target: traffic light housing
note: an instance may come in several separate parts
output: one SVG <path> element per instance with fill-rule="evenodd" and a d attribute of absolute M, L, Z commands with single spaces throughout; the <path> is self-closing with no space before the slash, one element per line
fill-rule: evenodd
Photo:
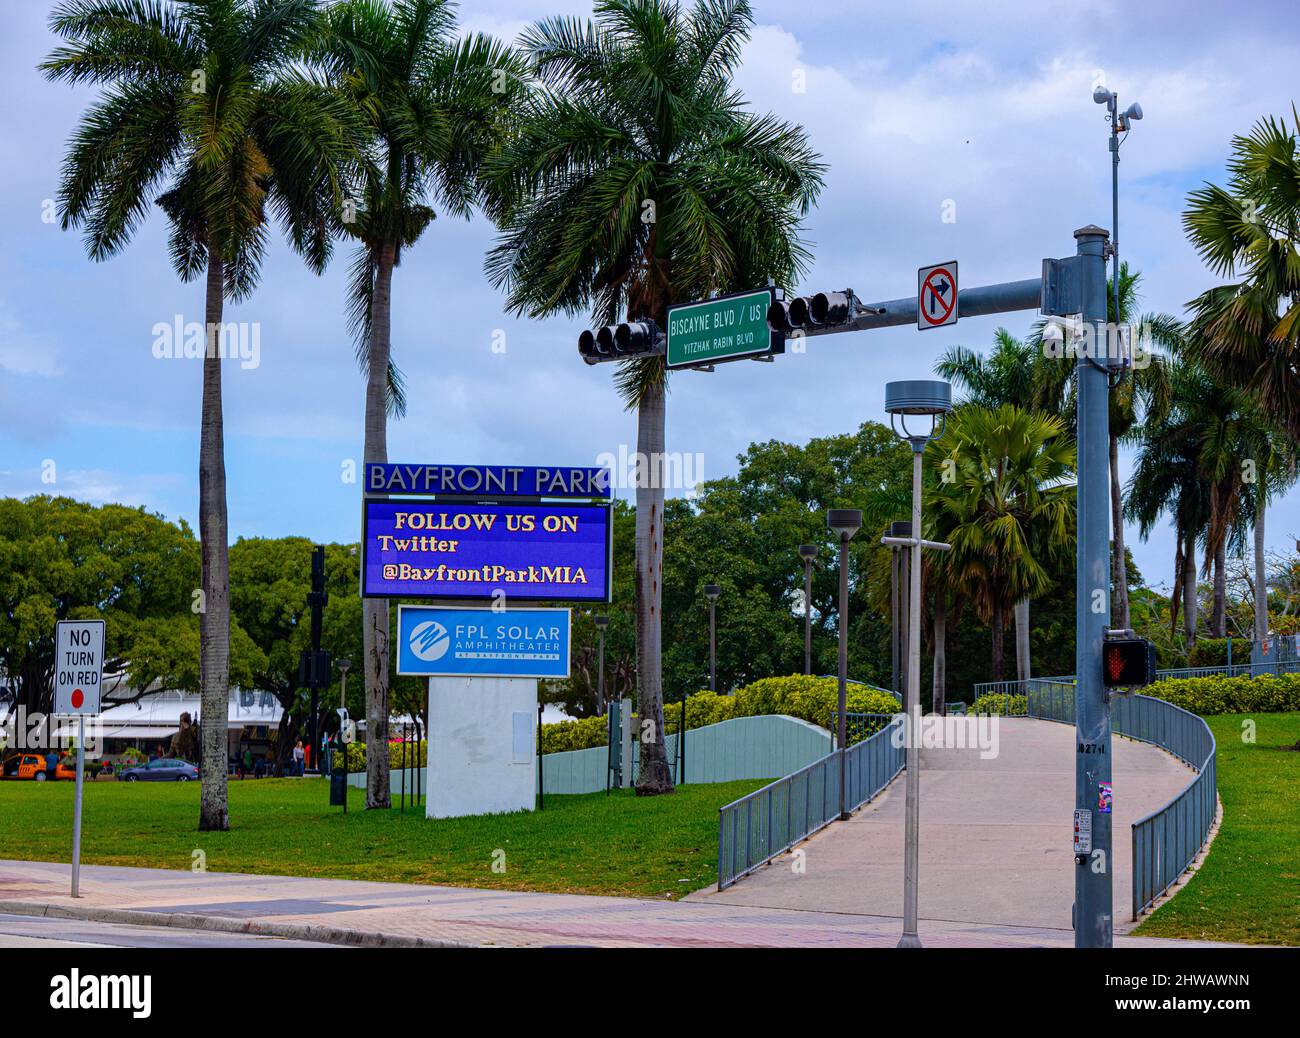
<path fill-rule="evenodd" d="M 1117 638 L 1104 640 L 1102 647 L 1102 670 L 1103 686 L 1108 688 L 1145 686 L 1155 682 L 1156 656 L 1154 643 L 1142 638 Z"/>
<path fill-rule="evenodd" d="M 637 320 L 581 332 L 578 341 L 578 350 L 585 363 L 591 364 L 640 355 L 654 355 L 663 352 L 663 347 L 658 327 L 653 320 L 642 318 Z"/>

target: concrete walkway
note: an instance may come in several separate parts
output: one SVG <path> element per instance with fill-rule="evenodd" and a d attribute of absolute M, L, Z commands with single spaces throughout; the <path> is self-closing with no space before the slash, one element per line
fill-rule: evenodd
<path fill-rule="evenodd" d="M 69 865 L 0 860 L 0 913 L 202 931 L 174 945 L 203 946 L 213 933 L 260 935 L 355 946 L 411 947 L 894 947 L 900 929 L 896 918 L 751 907 L 729 904 L 499 891 L 415 885 L 96 866 L 82 866 L 82 898 L 74 901 L 68 893 Z M 928 947 L 1071 947 L 1074 935 L 1068 929 L 922 921 L 919 932 Z M 1184 947 L 1197 942 L 1130 938 L 1117 938 L 1117 947 Z M 39 936 L 38 918 L 29 936 Z"/>
<path fill-rule="evenodd" d="M 1074 727 L 1024 718 L 1000 719 L 998 756 L 982 761 L 978 750 L 922 750 L 919 908 L 921 919 L 1070 930 L 1073 897 L 1072 816 L 1074 805 Z M 794 872 L 792 856 L 783 856 L 724 892 L 702 891 L 690 896 L 702 904 L 827 911 L 883 917 L 902 917 L 904 782 L 901 775 L 883 795 L 846 822 L 837 822 L 802 845 L 804 873 Z M 1165 751 L 1116 736 L 1113 741 L 1114 932 L 1131 930 L 1131 823 L 1175 796 L 1194 774 Z"/>

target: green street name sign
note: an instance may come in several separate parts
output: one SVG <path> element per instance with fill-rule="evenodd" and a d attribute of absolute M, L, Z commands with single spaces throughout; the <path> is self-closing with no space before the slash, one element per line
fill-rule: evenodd
<path fill-rule="evenodd" d="M 776 297 L 773 289 L 766 288 L 668 308 L 666 358 L 669 369 L 700 366 L 734 359 L 784 352 L 784 335 L 767 327 L 767 310 Z"/>

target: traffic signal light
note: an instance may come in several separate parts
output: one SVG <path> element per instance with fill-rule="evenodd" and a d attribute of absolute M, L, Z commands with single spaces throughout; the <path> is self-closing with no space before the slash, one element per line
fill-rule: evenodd
<path fill-rule="evenodd" d="M 1102 668 L 1103 686 L 1108 688 L 1145 686 L 1155 681 L 1155 643 L 1139 638 L 1105 639 L 1102 651 Z"/>
<path fill-rule="evenodd" d="M 786 335 L 794 330 L 839 325 L 849 321 L 854 311 L 852 291 L 847 289 L 841 292 L 820 292 L 812 295 L 774 301 L 768 309 L 767 322 L 772 330 Z"/>
<path fill-rule="evenodd" d="M 580 355 L 588 365 L 638 355 L 652 355 L 663 352 L 658 328 L 654 321 L 643 318 L 621 324 L 605 326 L 594 331 L 585 329 L 579 336 L 578 347 Z"/>
<path fill-rule="evenodd" d="M 809 302 L 809 310 L 812 320 L 817 324 L 836 324 L 844 322 L 849 316 L 851 307 L 849 294 L 838 292 L 826 293 L 822 292 L 812 296 Z"/>

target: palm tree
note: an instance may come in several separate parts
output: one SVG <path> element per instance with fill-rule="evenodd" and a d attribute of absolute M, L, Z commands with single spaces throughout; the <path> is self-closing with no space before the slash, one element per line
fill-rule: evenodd
<path fill-rule="evenodd" d="M 597 0 L 594 22 L 555 17 L 533 25 L 520 39 L 542 86 L 522 113 L 520 131 L 491 163 L 493 213 L 504 233 L 486 262 L 491 282 L 506 289 L 509 310 L 532 317 L 589 312 L 600 325 L 645 316 L 665 327 L 667 306 L 730 290 L 794 281 L 807 262 L 799 224 L 821 190 L 823 169 L 801 129 L 767 115 L 752 115 L 731 82 L 753 19 L 746 0 L 699 0 L 686 12 L 674 0 Z M 652 356 L 623 364 L 616 381 L 624 399 L 638 414 L 638 450 L 645 474 L 636 488 L 636 603 L 639 713 L 644 726 L 638 793 L 671 792 L 672 780 L 664 751 L 662 713 L 661 609 L 664 494 L 661 477 L 667 376 L 662 357 Z"/>
<path fill-rule="evenodd" d="M 1176 547 L 1173 590 L 1171 601 L 1171 634 L 1182 608 L 1186 641 L 1189 647 L 1197 638 L 1198 618 L 1196 553 L 1199 540 L 1205 540 L 1207 561 L 1213 559 L 1232 524 L 1232 510 L 1239 491 L 1232 485 L 1239 468 L 1233 463 L 1237 435 L 1224 429 L 1224 419 L 1240 405 L 1240 395 L 1210 377 L 1201 366 L 1181 358 L 1169 362 L 1170 399 L 1168 408 L 1143 426 L 1137 426 L 1129 436 L 1138 446 L 1134 469 L 1126 491 L 1125 516 L 1138 523 L 1140 535 L 1144 540 L 1162 514 L 1169 513 L 1176 531 Z"/>
<path fill-rule="evenodd" d="M 341 192 L 333 174 L 351 146 L 347 110 L 315 82 L 284 70 L 300 52 L 316 18 L 315 0 L 203 0 L 173 5 L 151 0 L 69 0 L 55 8 L 49 25 L 68 45 L 55 49 L 40 67 L 49 80 L 104 85 L 107 91 L 87 112 L 71 141 L 61 178 L 59 209 L 63 228 L 82 228 L 89 257 L 101 261 L 121 252 L 147 214 L 151 200 L 157 201 L 171 222 L 170 248 L 176 271 L 185 282 L 206 273 L 205 314 L 208 343 L 202 369 L 199 518 L 202 554 L 200 643 L 203 767 L 199 828 L 228 829 L 226 782 L 230 615 L 220 340 L 224 300 L 244 300 L 256 285 L 267 236 L 268 210 L 281 220 L 293 244 L 317 271 L 324 267 L 330 252 L 329 223 Z"/>
<path fill-rule="evenodd" d="M 942 437 L 927 445 L 925 466 L 935 477 L 927 493 L 927 537 L 948 542 L 953 548 L 936 564 L 945 570 L 945 584 L 973 604 L 982 620 L 991 624 L 993 678 L 1000 681 L 1003 673 L 1003 633 L 1006 613 L 1021 599 L 1041 594 L 1050 586 L 1049 570 L 1042 563 L 1073 551 L 1075 532 L 1075 486 L 1071 481 L 1076 459 L 1075 446 L 1061 418 L 1007 404 L 993 409 L 970 404 L 958 408 L 950 417 Z"/>
<path fill-rule="evenodd" d="M 1185 231 L 1203 260 L 1217 276 L 1242 280 L 1208 289 L 1191 302 L 1194 354 L 1215 377 L 1247 390 L 1258 399 L 1262 411 L 1274 416 L 1292 443 L 1300 439 L 1300 145 L 1300 117 L 1293 104 L 1293 127 L 1271 117 L 1259 120 L 1248 136 L 1234 136 L 1226 187 L 1209 184 L 1190 193 L 1183 219 Z M 1255 513 L 1255 639 L 1262 642 L 1269 632 L 1263 531 L 1268 482 L 1262 479 L 1255 488 L 1260 500 Z"/>
<path fill-rule="evenodd" d="M 355 165 L 346 231 L 359 242 L 352 267 L 349 318 L 366 384 L 363 459 L 365 463 L 387 461 L 387 418 L 404 414 L 405 400 L 401 373 L 391 359 L 391 299 L 393 271 L 435 218 L 435 204 L 446 214 L 468 219 L 478 198 L 480 162 L 500 143 L 509 113 L 521 93 L 523 66 L 506 47 L 479 33 L 455 40 L 454 3 L 443 0 L 345 0 L 328 8 L 316 57 L 369 125 L 368 161 Z M 389 609 L 386 599 L 366 599 L 363 609 L 367 729 L 376 746 L 386 743 L 389 711 Z M 366 808 L 390 807 L 389 761 L 385 754 L 368 755 Z"/>
<path fill-rule="evenodd" d="M 993 347 L 987 357 L 960 345 L 947 350 L 934 367 L 937 375 L 966 387 L 967 393 L 963 402 L 987 408 L 996 408 L 1008 404 L 1027 405 L 1046 376 L 1039 369 L 1052 362 L 1031 342 L 1017 339 L 1001 326 L 995 333 Z M 1025 597 L 1015 602 L 1014 611 L 1017 677 L 1025 681 L 1032 673 L 1029 631 L 1030 598 Z M 943 566 L 933 568 L 936 578 L 935 607 L 936 639 L 939 629 L 946 621 L 945 596 L 942 584 Z M 936 643 L 936 654 L 941 650 Z"/>

